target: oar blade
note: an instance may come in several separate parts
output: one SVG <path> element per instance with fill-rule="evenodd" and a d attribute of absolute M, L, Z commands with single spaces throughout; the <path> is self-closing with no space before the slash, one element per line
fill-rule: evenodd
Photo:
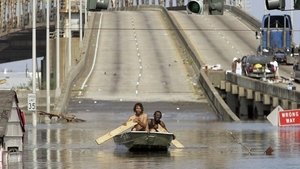
<path fill-rule="evenodd" d="M 171 143 L 177 148 L 184 148 L 184 145 L 177 140 L 175 138 L 174 141 L 173 139 Z"/>
<path fill-rule="evenodd" d="M 174 139 L 170 142 L 177 148 L 184 148 L 184 145 L 177 140 L 178 139 Z M 169 132 L 165 129 L 160 125 L 157 125 L 159 126 L 158 131 L 161 132 Z"/>
<path fill-rule="evenodd" d="M 101 144 L 117 135 L 123 132 L 136 125 L 137 123 L 132 121 L 128 121 L 128 122 L 125 123 L 127 124 L 122 125 L 111 131 L 100 137 L 95 140 L 97 144 Z"/>

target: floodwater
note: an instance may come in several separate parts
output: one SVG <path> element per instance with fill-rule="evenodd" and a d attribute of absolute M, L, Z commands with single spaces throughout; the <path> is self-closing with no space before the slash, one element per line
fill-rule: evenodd
<path fill-rule="evenodd" d="M 25 143 L 22 163 L 14 163 L 9 166 L 3 166 L 3 168 L 26 168 L 30 169 L 39 168 L 60 168 L 64 169 L 83 168 L 88 169 L 101 168 L 124 169 L 128 168 L 132 169 L 149 168 L 180 169 L 184 168 L 189 169 L 248 169 L 259 168 L 286 169 L 299 168 L 300 164 L 299 158 L 300 154 L 300 127 L 273 127 L 269 122 L 265 121 L 223 122 L 218 121 L 215 115 L 209 106 L 205 103 L 144 103 L 145 110 L 151 118 L 154 111 L 158 109 L 163 112 L 163 119 L 166 124 L 168 129 L 174 133 L 179 141 L 185 145 L 185 149 L 177 149 L 172 145 L 168 152 L 141 152 L 137 153 L 129 152 L 124 148 L 116 147 L 112 139 L 100 145 L 96 144 L 95 139 L 100 136 L 122 124 L 131 114 L 133 103 L 127 102 L 107 102 L 87 100 L 79 102 L 79 100 L 73 100 L 69 109 L 70 112 L 80 118 L 86 120 L 86 122 L 76 123 L 58 123 L 51 120 L 49 124 L 45 123 L 39 123 L 36 129 L 32 125 L 28 124 L 25 138 Z M 264 152 L 269 146 L 275 151 L 270 155 L 266 155 Z"/>

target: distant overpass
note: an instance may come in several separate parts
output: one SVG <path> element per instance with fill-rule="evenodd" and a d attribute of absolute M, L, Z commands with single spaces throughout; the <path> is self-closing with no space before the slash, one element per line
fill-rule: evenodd
<path fill-rule="evenodd" d="M 1 0 L 0 5 L 0 63 L 8 62 L 31 58 L 32 56 L 32 5 L 30 0 Z M 37 0 L 36 12 L 37 12 L 36 18 L 37 36 L 36 35 L 37 41 L 37 57 L 45 56 L 46 54 L 46 1 L 41 0 Z M 68 26 L 69 28 L 67 17 L 68 11 L 67 0 L 60 0 L 60 15 L 62 19 L 60 28 L 61 36 L 67 37 L 69 35 L 64 33 Z M 56 23 L 56 4 L 57 0 L 50 0 L 50 30 L 51 34 L 55 35 L 53 32 L 57 31 L 55 21 Z M 73 22 L 79 19 L 79 2 L 76 0 L 72 0 L 71 4 L 72 18 Z M 71 26 L 72 30 L 79 31 L 79 22 Z M 83 10 L 85 7 L 85 3 L 83 3 Z M 84 9 L 83 12 L 84 15 Z"/>

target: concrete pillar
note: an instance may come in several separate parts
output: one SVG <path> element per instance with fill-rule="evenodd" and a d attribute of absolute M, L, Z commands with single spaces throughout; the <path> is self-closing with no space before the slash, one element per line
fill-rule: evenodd
<path fill-rule="evenodd" d="M 287 99 L 282 99 L 281 102 L 281 107 L 284 109 L 289 109 L 289 103 Z"/>
<path fill-rule="evenodd" d="M 253 114 L 254 112 L 253 116 L 254 114 L 254 119 L 261 117 L 265 117 L 263 116 L 270 112 L 270 106 L 268 105 L 264 105 L 263 102 L 259 101 L 261 102 L 254 102 L 254 110 Z"/>
<path fill-rule="evenodd" d="M 247 89 L 246 92 L 247 93 L 246 96 L 247 99 L 253 99 L 253 91 L 251 89 Z"/>
<path fill-rule="evenodd" d="M 246 99 L 246 97 L 240 97 L 240 102 L 239 100 L 240 104 L 239 117 L 248 117 L 249 109 L 248 107 L 251 105 L 252 105 L 252 104 L 251 100 Z"/>
<path fill-rule="evenodd" d="M 226 91 L 227 92 L 231 92 L 231 83 L 230 82 L 226 82 L 225 92 Z"/>
<path fill-rule="evenodd" d="M 232 92 L 231 90 L 232 94 L 238 94 L 238 86 L 234 84 L 232 84 L 231 88 L 232 86 Z"/>
<path fill-rule="evenodd" d="M 291 109 L 298 109 L 297 102 L 292 101 L 291 104 Z"/>
<path fill-rule="evenodd" d="M 243 87 L 238 87 L 238 93 L 239 97 L 245 97 L 245 88 Z"/>
<path fill-rule="evenodd" d="M 225 90 L 226 85 L 226 81 L 222 80 L 220 85 L 220 89 L 223 90 Z"/>
<path fill-rule="evenodd" d="M 277 97 L 272 97 L 272 107 L 277 107 L 279 104 L 279 98 Z"/>
<path fill-rule="evenodd" d="M 268 105 L 272 104 L 271 103 L 271 100 L 269 95 L 265 94 L 263 96 L 263 104 Z"/>
<path fill-rule="evenodd" d="M 261 97 L 261 93 L 256 91 L 255 92 L 255 96 L 254 101 L 258 102 L 262 101 Z"/>
<path fill-rule="evenodd" d="M 228 106 L 235 114 L 239 115 L 239 101 L 238 96 L 231 93 L 232 92 L 227 92 L 226 97 L 226 102 Z"/>

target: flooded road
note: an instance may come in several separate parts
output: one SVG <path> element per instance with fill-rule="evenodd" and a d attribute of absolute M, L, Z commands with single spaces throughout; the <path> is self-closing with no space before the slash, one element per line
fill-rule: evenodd
<path fill-rule="evenodd" d="M 105 12 L 101 14 L 95 14 L 95 19 L 93 33 L 92 41 L 88 53 L 95 58 L 90 58 L 87 64 L 85 75 L 78 79 L 72 90 L 81 92 L 73 92 L 68 111 L 86 122 L 78 123 L 58 123 L 54 121 L 48 123 L 39 123 L 35 129 L 28 121 L 23 155 L 23 163 L 13 164 L 9 168 L 24 168 L 28 169 L 43 168 L 74 169 L 80 168 L 89 169 L 99 168 L 126 169 L 154 168 L 173 169 L 248 169 L 259 168 L 286 169 L 299 168 L 300 132 L 300 127 L 290 127 L 280 128 L 271 126 L 270 122 L 264 121 L 220 122 L 212 109 L 208 104 L 202 91 L 195 87 L 197 79 L 186 67 L 181 49 L 174 41 L 174 33 L 168 24 L 164 22 L 163 16 L 158 11 L 147 11 L 133 12 L 126 11 L 122 12 Z M 133 153 L 124 148 L 116 148 L 112 139 L 100 145 L 96 144 L 95 139 L 125 122 L 132 113 L 135 101 L 141 101 L 150 118 L 157 109 L 164 113 L 162 118 L 168 129 L 176 135 L 176 139 L 185 145 L 185 149 L 177 149 L 172 145 L 167 152 L 159 153 Z M 265 150 L 270 147 L 275 151 L 270 155 L 266 155 Z M 91 79 L 85 79 L 89 74 Z"/>
<path fill-rule="evenodd" d="M 278 128 L 265 121 L 234 122 L 221 122 L 217 120 L 215 115 L 206 103 L 187 102 L 183 103 L 172 103 L 168 102 L 158 103 L 144 103 L 145 110 L 151 118 L 154 111 L 158 109 L 163 112 L 163 119 L 166 124 L 168 129 L 176 135 L 176 139 L 185 145 L 185 149 L 177 149 L 172 145 L 168 152 L 156 153 L 133 153 L 124 148 L 116 148 L 112 139 L 100 145 L 96 144 L 95 139 L 100 136 L 122 124 L 131 115 L 133 102 L 106 102 L 87 100 L 73 100 L 68 111 L 87 122 L 79 123 L 61 123 L 39 124 L 35 130 L 31 125 L 27 125 L 23 158 L 23 164 L 18 164 L 20 168 L 86 168 L 132 168 L 179 168 L 197 168 L 201 169 L 206 168 L 210 169 L 219 168 L 231 169 L 248 168 L 281 168 L 299 168 L 300 142 L 300 127 L 292 127 Z M 265 155 L 264 151 L 270 146 L 275 150 L 271 155 Z"/>

